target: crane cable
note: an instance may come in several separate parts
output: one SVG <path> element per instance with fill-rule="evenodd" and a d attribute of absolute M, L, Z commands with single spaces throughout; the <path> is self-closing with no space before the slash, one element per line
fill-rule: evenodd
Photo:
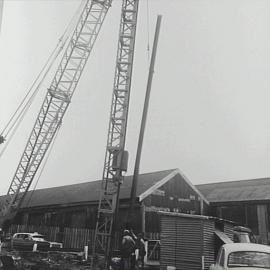
<path fill-rule="evenodd" d="M 56 51 L 58 44 L 57 46 L 49 57 L 47 61 L 28 91 L 27 93 L 12 116 L 3 130 L 0 135 L 3 136 L 4 132 L 6 131 L 4 138 L 5 137 L 10 133 L 10 132 L 20 117 L 21 114 L 23 114 L 24 110 L 31 104 L 33 99 L 37 93 L 40 88 L 40 86 L 44 80 L 58 55 L 59 55 L 61 47 L 59 49 L 57 53 L 54 57 L 52 61 L 51 60 L 52 57 Z M 49 64 L 50 60 L 51 62 L 43 76 L 39 83 L 30 97 L 24 106 L 23 105 L 33 89 L 40 77 L 43 73 L 46 67 Z M 22 111 L 17 115 L 20 110 Z M 16 117 L 15 121 L 13 121 L 15 117 Z"/>
<path fill-rule="evenodd" d="M 38 92 L 40 89 L 40 87 L 51 69 L 56 60 L 65 46 L 70 37 L 71 32 L 74 28 L 75 20 L 80 13 L 85 0 L 82 0 L 80 5 L 62 35 L 59 39 L 57 44 L 55 48 L 50 55 L 42 69 L 34 81 L 16 110 L 0 134 L 0 145 L 11 132 L 10 140 L 14 136 L 20 124 Z M 9 144 L 9 141 L 5 146 L 0 153 L 0 159 Z M 34 87 L 39 80 L 39 82 L 32 94 L 31 93 Z M 41 75 L 43 77 L 40 79 Z M 32 95 L 29 97 L 30 93 Z"/>
<path fill-rule="evenodd" d="M 10 132 L 12 132 L 9 140 L 1 151 L 0 154 L 0 158 L 1 158 L 10 142 L 17 130 L 29 109 L 35 97 L 39 91 L 42 84 L 55 61 L 59 54 L 60 54 L 62 46 L 61 46 L 51 62 L 39 83 L 25 104 L 23 103 L 30 94 L 35 84 L 38 80 L 38 78 L 35 81 L 32 85 L 26 96 L 24 98 L 8 123 L 4 129 L 0 136 L 6 138 Z M 48 64 L 48 61 L 47 61 L 44 67 L 38 76 L 39 78 Z M 8 127 L 8 129 L 6 133 L 4 137 L 3 134 L 6 130 Z M 53 50 L 55 51 L 51 54 L 49 58 L 53 55 L 56 50 Z M 12 120 L 16 117 L 14 121 Z"/>
<path fill-rule="evenodd" d="M 147 15 L 146 13 L 147 21 L 147 51 L 148 63 L 150 60 L 150 25 L 149 27 L 150 23 L 149 7 L 149 0 L 146 1 L 147 9 Z"/>
<path fill-rule="evenodd" d="M 24 108 L 28 106 L 26 105 L 21 109 L 23 105 L 32 91 L 34 87 L 39 80 L 43 73 L 45 73 L 44 74 L 37 87 L 36 88 L 34 93 L 38 91 L 40 86 L 44 80 L 53 65 L 60 53 L 62 51 L 66 44 L 69 38 L 70 33 L 73 29 L 73 25 L 75 21 L 75 19 L 78 15 L 79 14 L 83 4 L 84 0 L 82 0 L 82 1 L 79 7 L 69 23 L 61 37 L 59 39 L 57 44 L 55 48 L 50 55 L 42 69 L 35 80 L 34 81 L 16 110 L 0 134 L 0 136 L 6 137 L 11 130 L 13 128 L 14 124 L 9 128 L 9 126 L 13 121 L 15 117 L 16 117 L 15 122 L 20 118 L 16 116 L 20 110 L 23 112 Z M 31 100 L 34 95 L 36 94 L 32 94 L 29 100 Z M 4 134 L 7 129 L 8 129 L 5 136 Z M 29 101 L 27 101 L 27 105 L 28 104 Z"/>

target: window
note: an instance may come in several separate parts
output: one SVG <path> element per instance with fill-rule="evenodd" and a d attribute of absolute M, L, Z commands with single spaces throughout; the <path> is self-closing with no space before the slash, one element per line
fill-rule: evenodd
<path fill-rule="evenodd" d="M 217 259 L 216 263 L 222 266 L 224 265 L 224 260 L 225 256 L 224 252 L 224 248 L 221 248 L 218 253 L 217 258 Z"/>
<path fill-rule="evenodd" d="M 261 252 L 253 251 L 236 251 L 238 252 L 233 252 L 229 254 L 228 261 L 228 266 L 229 268 L 240 267 L 251 267 L 262 268 L 266 268 L 270 269 L 270 253 Z"/>
<path fill-rule="evenodd" d="M 25 235 L 24 234 L 22 238 L 25 239 L 30 239 L 30 236 L 26 234 Z"/>
<path fill-rule="evenodd" d="M 224 262 L 225 254 L 224 250 L 222 247 L 221 251 L 219 264 L 222 266 L 224 266 Z"/>
<path fill-rule="evenodd" d="M 19 239 L 24 239 L 25 238 L 25 234 L 17 234 L 17 236 L 16 234 L 14 238 Z"/>

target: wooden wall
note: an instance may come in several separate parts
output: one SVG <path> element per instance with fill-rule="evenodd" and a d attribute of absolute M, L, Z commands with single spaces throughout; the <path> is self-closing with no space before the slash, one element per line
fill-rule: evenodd
<path fill-rule="evenodd" d="M 151 194 L 144 198 L 142 202 L 137 201 L 136 210 L 134 217 L 129 216 L 129 205 L 128 200 L 121 200 L 118 221 L 119 219 L 117 230 L 121 231 L 125 228 L 129 227 L 137 232 L 141 231 L 146 232 L 160 232 L 160 218 L 156 212 L 162 211 L 195 214 L 201 214 L 203 209 L 203 214 L 207 214 L 208 208 L 207 204 L 203 201 L 198 193 L 180 174 L 176 174 L 171 180 L 158 188 L 153 190 Z M 16 223 L 26 224 L 38 226 L 59 226 L 62 232 L 65 227 L 74 228 L 78 228 L 95 229 L 97 212 L 97 204 L 90 204 L 86 205 L 77 203 L 77 205 L 62 205 L 39 208 L 24 209 L 21 211 L 19 219 L 16 220 Z"/>
<path fill-rule="evenodd" d="M 203 204 L 203 214 L 207 214 L 208 210 L 208 205 L 201 199 L 199 194 L 178 174 L 168 182 L 156 190 L 150 195 L 143 200 L 144 207 L 145 211 L 145 232 L 160 232 L 160 217 L 157 213 L 160 211 L 181 213 L 194 214 L 201 214 L 201 209 Z"/>

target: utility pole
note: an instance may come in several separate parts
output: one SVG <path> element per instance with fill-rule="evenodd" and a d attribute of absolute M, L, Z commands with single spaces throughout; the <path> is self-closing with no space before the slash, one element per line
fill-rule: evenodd
<path fill-rule="evenodd" d="M 157 18 L 155 34 L 153 45 L 150 65 L 149 70 L 146 93 L 141 124 L 139 137 L 138 142 L 137 151 L 134 170 L 133 177 L 131 192 L 130 214 L 134 216 L 134 209 L 136 197 L 138 179 L 139 171 L 143 142 L 146 123 L 149 104 L 151 89 L 153 76 L 154 74 L 154 68 L 157 48 L 159 35 L 162 16 L 158 14 Z"/>

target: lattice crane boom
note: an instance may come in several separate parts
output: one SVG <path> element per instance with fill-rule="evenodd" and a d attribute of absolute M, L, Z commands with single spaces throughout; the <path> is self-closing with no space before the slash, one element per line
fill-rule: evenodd
<path fill-rule="evenodd" d="M 122 8 L 120 26 L 114 82 L 108 134 L 102 182 L 101 194 L 99 202 L 98 215 L 96 227 L 94 246 L 94 253 L 99 252 L 103 252 L 108 260 L 111 247 L 111 239 L 113 231 L 114 221 L 118 203 L 118 199 L 122 177 L 122 163 L 125 158 L 125 142 L 127 126 L 129 104 L 133 63 L 138 9 L 139 0 L 123 0 L 122 4 Z M 108 267 L 108 261 L 106 261 L 106 267 Z"/>
<path fill-rule="evenodd" d="M 91 52 L 108 10 L 111 5 L 112 0 L 87 0 L 80 16 L 74 32 L 71 38 L 47 93 L 21 158 L 7 193 L 7 198 L 5 202 L 1 207 L 0 212 L 0 225 L 8 218 L 16 213 L 21 204 L 48 149 L 68 107 L 72 96 L 75 90 L 88 58 Z"/>

